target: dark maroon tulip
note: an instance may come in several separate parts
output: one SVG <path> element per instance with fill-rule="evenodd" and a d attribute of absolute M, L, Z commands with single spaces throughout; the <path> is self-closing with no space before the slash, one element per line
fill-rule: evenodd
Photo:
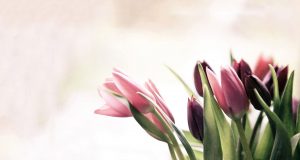
<path fill-rule="evenodd" d="M 287 82 L 288 74 L 288 66 L 284 67 L 282 67 L 278 69 L 277 74 L 279 88 L 279 92 L 280 96 L 281 96 L 283 92 Z"/>
<path fill-rule="evenodd" d="M 261 56 L 259 57 L 254 70 L 254 74 L 260 79 L 263 80 L 265 76 L 269 71 L 269 64 L 273 65 L 273 58 L 271 57 L 264 57 L 263 55 L 259 55 Z"/>
<path fill-rule="evenodd" d="M 268 90 L 261 80 L 257 77 L 254 75 L 250 75 L 245 78 L 245 86 L 246 92 L 250 101 L 254 107 L 255 108 L 258 110 L 262 110 L 262 107 L 259 102 L 255 94 L 254 90 L 256 89 L 257 91 L 261 96 L 268 106 L 272 105 L 271 104 L 271 96 Z"/>
<path fill-rule="evenodd" d="M 202 107 L 197 101 L 194 97 L 190 97 L 192 98 L 188 99 L 188 106 L 187 110 L 188 116 L 188 121 L 189 129 L 193 136 L 197 139 L 201 141 L 203 140 L 204 133 L 203 122 L 203 109 Z"/>
<path fill-rule="evenodd" d="M 207 71 L 207 75 L 208 79 L 218 103 L 224 112 L 231 118 L 236 119 L 240 119 L 246 112 L 249 108 L 249 101 L 243 84 L 236 73 L 232 67 L 225 67 L 227 68 L 222 68 L 221 73 L 221 85 L 217 79 L 215 74 L 208 69 Z"/>
<path fill-rule="evenodd" d="M 247 76 L 252 74 L 251 68 L 250 67 L 247 62 L 246 63 L 243 59 L 239 62 L 238 62 L 234 60 L 233 65 L 233 67 L 239 77 L 242 80 L 243 84 L 246 76 L 247 78 Z"/>
<path fill-rule="evenodd" d="M 202 85 L 201 78 L 198 68 L 199 63 L 202 67 L 206 75 L 206 68 L 210 68 L 208 69 L 212 70 L 210 66 L 204 61 L 203 62 L 197 61 L 197 62 L 194 69 L 194 82 L 197 93 L 201 96 L 203 96 L 203 90 Z"/>
<path fill-rule="evenodd" d="M 282 67 L 275 66 L 274 69 L 275 70 L 278 81 L 279 92 L 280 96 L 281 96 L 284 90 L 285 86 L 287 82 L 288 74 L 288 66 Z M 273 97 L 274 92 L 273 89 L 274 88 L 273 85 L 273 80 L 271 75 L 271 71 L 268 72 L 263 81 L 268 89 L 272 97 Z"/>

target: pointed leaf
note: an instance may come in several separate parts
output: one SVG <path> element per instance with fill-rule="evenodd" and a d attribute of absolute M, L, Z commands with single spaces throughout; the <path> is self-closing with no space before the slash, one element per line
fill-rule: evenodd
<path fill-rule="evenodd" d="M 292 153 L 294 155 L 296 149 L 298 144 L 299 144 L 300 138 L 300 133 L 298 133 L 291 138 Z"/>
<path fill-rule="evenodd" d="M 292 100 L 293 86 L 294 72 L 292 72 L 289 78 L 283 93 L 281 100 L 279 112 L 279 117 L 283 122 L 285 125 L 289 134 L 289 136 L 292 136 L 294 133 L 295 128 L 295 124 L 293 119 L 292 110 Z"/>
<path fill-rule="evenodd" d="M 167 66 L 166 66 L 169 71 L 177 78 L 175 79 L 178 79 L 184 87 L 186 91 L 189 95 L 191 98 L 192 95 L 196 95 L 192 90 L 187 84 L 181 77 L 178 73 L 174 71 L 171 67 Z"/>
<path fill-rule="evenodd" d="M 296 127 L 296 131 L 299 132 L 300 132 L 300 105 L 299 103 L 297 114 Z"/>
<path fill-rule="evenodd" d="M 287 159 L 291 159 L 292 157 L 292 152 L 290 138 L 288 132 L 283 123 L 276 114 L 272 112 L 262 98 L 257 91 L 256 89 L 255 92 L 257 98 L 264 109 L 265 113 L 270 117 L 269 119 L 273 121 L 276 125 L 276 133 L 270 159 L 274 160 Z"/>
<path fill-rule="evenodd" d="M 196 157 L 191 146 L 190 145 L 180 130 L 179 130 L 173 123 L 171 124 L 173 128 L 179 139 L 183 145 L 185 149 L 186 150 L 190 160 L 196 160 Z"/>
<path fill-rule="evenodd" d="M 140 112 L 136 109 L 130 104 L 130 109 L 135 120 L 139 123 L 141 127 L 151 135 L 158 139 L 159 140 L 169 143 L 169 141 L 168 137 L 161 132 L 156 126 L 155 124 L 154 124 L 146 117 Z"/>
<path fill-rule="evenodd" d="M 209 86 L 205 73 L 201 65 L 197 65 L 201 76 L 202 83 L 204 87 L 204 108 L 208 107 L 212 108 L 213 113 L 212 113 L 216 123 L 219 134 L 223 155 L 223 159 L 229 159 L 234 160 L 235 158 L 235 151 L 236 145 L 234 137 L 233 132 L 223 113 L 220 108 L 213 95 L 212 91 Z M 204 138 L 206 134 L 204 134 Z"/>
<path fill-rule="evenodd" d="M 269 65 L 271 72 L 273 81 L 274 93 L 273 97 L 274 105 L 273 103 L 274 107 L 274 111 L 277 115 L 279 112 L 280 102 L 279 89 L 277 76 L 275 70 L 272 65 L 269 64 Z"/>
<path fill-rule="evenodd" d="M 264 131 L 262 135 L 259 139 L 257 146 L 255 149 L 254 155 L 254 159 L 264 160 L 269 158 L 270 157 L 273 144 L 274 140 L 273 138 L 273 134 L 269 122 L 266 126 Z"/>

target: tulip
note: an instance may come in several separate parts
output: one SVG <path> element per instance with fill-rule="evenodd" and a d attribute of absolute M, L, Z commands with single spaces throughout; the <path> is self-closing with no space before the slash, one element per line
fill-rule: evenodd
<path fill-rule="evenodd" d="M 154 84 L 150 79 L 145 85 L 147 89 L 151 92 L 154 97 L 157 104 L 162 110 L 170 119 L 171 121 L 172 119 L 173 123 L 175 122 L 174 118 L 172 114 L 165 103 L 165 102 L 160 94 L 158 90 Z"/>
<path fill-rule="evenodd" d="M 121 102 L 122 101 L 110 93 L 106 91 L 106 89 L 102 87 L 101 86 L 98 90 L 99 94 L 103 99 L 105 102 L 104 106 L 103 106 L 95 111 L 96 114 L 98 114 L 115 117 L 128 117 L 132 116 L 132 115 L 128 107 L 128 106 Z"/>
<path fill-rule="evenodd" d="M 245 86 L 246 92 L 250 100 L 250 101 L 254 107 L 255 108 L 258 110 L 262 110 L 262 107 L 259 102 L 255 94 L 254 90 L 256 89 L 257 91 L 261 96 L 268 106 L 272 105 L 271 104 L 271 96 L 268 90 L 261 80 L 257 77 L 254 75 L 250 75 L 245 78 Z"/>
<path fill-rule="evenodd" d="M 273 58 L 269 57 L 264 57 L 263 55 L 259 55 L 261 56 L 259 57 L 254 70 L 254 73 L 259 79 L 263 80 L 266 74 L 268 73 L 269 69 L 269 64 L 273 65 Z"/>
<path fill-rule="evenodd" d="M 248 109 L 249 107 L 249 103 L 247 95 L 244 87 L 241 80 L 239 78 L 237 74 L 232 67 L 228 67 L 226 68 L 222 68 L 221 71 L 221 86 L 217 79 L 215 74 L 207 68 L 207 73 L 208 79 L 213 91 L 216 98 L 220 106 L 225 113 L 230 117 L 234 119 L 240 119 L 245 113 Z"/>
<path fill-rule="evenodd" d="M 244 84 L 245 77 L 252 74 L 251 68 L 249 66 L 247 62 L 246 63 L 243 59 L 239 62 L 238 62 L 234 60 L 233 63 L 233 67 L 236 72 L 238 76 Z"/>
<path fill-rule="evenodd" d="M 299 101 L 298 99 L 294 98 L 292 100 L 292 110 L 293 118 L 296 122 L 297 118 L 297 115 L 299 107 L 300 102 Z"/>
<path fill-rule="evenodd" d="M 197 139 L 201 141 L 203 141 L 204 132 L 203 123 L 204 122 L 203 117 L 203 109 L 201 106 L 194 97 L 190 97 L 192 98 L 188 99 L 188 106 L 187 110 L 188 116 L 188 123 L 189 129 L 193 136 Z"/>
<path fill-rule="evenodd" d="M 287 82 L 288 74 L 288 66 L 282 67 L 275 66 L 274 69 L 275 70 L 278 81 L 278 85 L 279 91 L 280 96 L 281 96 L 284 90 L 285 86 Z M 273 85 L 273 81 L 271 73 L 271 71 L 269 71 L 269 72 L 265 77 L 263 81 L 271 94 L 272 97 L 274 92 L 273 90 L 274 86 Z"/>
<path fill-rule="evenodd" d="M 212 70 L 208 63 L 207 64 L 204 60 L 203 62 L 197 61 L 197 64 L 195 65 L 194 72 L 194 83 L 197 93 L 201 96 L 203 96 L 203 91 L 201 78 L 198 67 L 199 63 L 201 65 L 205 73 L 206 73 L 206 68 L 210 68 L 208 69 Z"/>
<path fill-rule="evenodd" d="M 120 91 L 127 99 L 137 110 L 143 113 L 145 113 L 149 112 L 152 108 L 150 103 L 145 98 L 138 94 L 139 93 L 137 92 L 142 93 L 152 99 L 154 99 L 154 98 L 148 91 L 141 87 L 135 82 L 131 79 L 125 74 L 119 70 L 115 69 L 114 70 L 112 74 L 113 74 L 113 80 L 117 87 Z"/>

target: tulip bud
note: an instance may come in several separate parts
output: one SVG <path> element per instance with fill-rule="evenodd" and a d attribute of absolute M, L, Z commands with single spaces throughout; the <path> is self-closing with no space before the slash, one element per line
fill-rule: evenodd
<path fill-rule="evenodd" d="M 245 78 L 245 86 L 246 92 L 250 100 L 250 101 L 254 107 L 255 108 L 258 110 L 262 110 L 262 107 L 259 102 L 255 94 L 254 90 L 256 89 L 257 91 L 261 96 L 268 106 L 272 105 L 271 104 L 271 96 L 268 90 L 261 80 L 257 77 L 254 75 L 250 75 Z"/>
<path fill-rule="evenodd" d="M 207 68 L 207 73 L 208 79 L 213 91 L 216 98 L 220 106 L 225 113 L 230 117 L 236 119 L 240 119 L 245 113 L 248 109 L 249 107 L 249 103 L 247 95 L 244 87 L 241 81 L 236 73 L 232 67 L 228 67 L 226 68 L 222 68 L 221 73 L 221 86 L 217 79 L 214 73 L 213 73 L 208 69 Z"/>
<path fill-rule="evenodd" d="M 201 141 L 203 141 L 204 132 L 203 123 L 203 110 L 201 106 L 196 100 L 194 97 L 191 97 L 191 99 L 188 99 L 188 106 L 187 110 L 188 116 L 188 123 L 189 129 L 193 136 L 197 139 Z"/>
<path fill-rule="evenodd" d="M 254 70 L 254 74 L 260 79 L 263 80 L 266 74 L 268 73 L 269 69 L 269 64 L 273 65 L 273 58 L 271 57 L 264 57 L 263 55 L 259 55 L 261 56 L 259 57 Z"/>
<path fill-rule="evenodd" d="M 236 72 L 238 76 L 244 84 L 244 81 L 245 77 L 252 74 L 251 68 L 250 67 L 247 62 L 246 62 L 242 59 L 239 63 L 234 60 L 233 65 L 233 67 Z"/>
<path fill-rule="evenodd" d="M 288 74 L 288 66 L 284 67 L 282 67 L 278 69 L 277 74 L 278 81 L 279 91 L 280 96 L 281 96 L 283 92 L 287 82 Z"/>
<path fill-rule="evenodd" d="M 196 90 L 199 95 L 203 97 L 203 90 L 201 78 L 198 67 L 199 63 L 201 65 L 206 75 L 206 68 L 210 68 L 208 69 L 212 70 L 208 63 L 207 64 L 204 60 L 203 62 L 197 61 L 197 64 L 195 65 L 194 72 L 194 82 Z"/>
<path fill-rule="evenodd" d="M 278 81 L 279 92 L 280 96 L 281 96 L 284 90 L 285 86 L 287 82 L 288 74 L 288 66 L 284 67 L 281 67 L 275 66 L 274 69 L 275 70 Z M 273 97 L 274 92 L 273 89 L 274 88 L 273 83 L 272 74 L 271 76 L 271 71 L 269 71 L 265 77 L 263 81 L 268 89 L 272 97 Z"/>
<path fill-rule="evenodd" d="M 112 74 L 113 74 L 113 79 L 117 87 L 127 100 L 138 110 L 143 113 L 146 113 L 150 111 L 152 107 L 149 102 L 145 98 L 138 94 L 138 92 L 142 93 L 151 98 L 152 99 L 154 99 L 152 95 L 146 90 L 138 85 L 137 83 L 130 79 L 127 75 L 116 69 L 115 68 Z"/>

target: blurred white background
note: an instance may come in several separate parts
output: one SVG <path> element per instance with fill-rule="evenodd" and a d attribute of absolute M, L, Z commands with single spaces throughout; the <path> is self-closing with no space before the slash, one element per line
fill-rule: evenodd
<path fill-rule="evenodd" d="M 179 0 L 121 0 L 103 1 L 89 0 L 85 1 L 75 0 L 54 0 L 50 1 L 34 0 L 0 0 L 0 158 L 4 160 L 54 160 L 78 160 L 87 159 L 91 160 L 108 159 L 128 160 L 133 159 L 169 159 L 167 146 L 147 135 L 132 118 L 120 119 L 96 115 L 92 112 L 101 106 L 102 102 L 97 93 L 97 87 L 109 76 L 113 67 L 120 67 L 140 82 L 150 78 L 156 83 L 174 115 L 179 127 L 187 129 L 186 116 L 186 109 L 187 97 L 182 87 L 166 69 L 163 64 L 171 65 L 192 86 L 192 74 L 195 61 L 206 59 L 215 69 L 221 65 L 226 65 L 229 61 L 230 48 L 238 59 L 242 57 L 252 65 L 260 53 L 273 56 L 276 61 L 281 64 L 289 64 L 291 69 L 299 68 L 300 36 L 300 1 L 259 1 L 241 0 L 237 1 Z M 299 87 L 299 70 L 296 70 L 296 82 Z M 300 93 L 297 86 L 294 93 Z"/>

